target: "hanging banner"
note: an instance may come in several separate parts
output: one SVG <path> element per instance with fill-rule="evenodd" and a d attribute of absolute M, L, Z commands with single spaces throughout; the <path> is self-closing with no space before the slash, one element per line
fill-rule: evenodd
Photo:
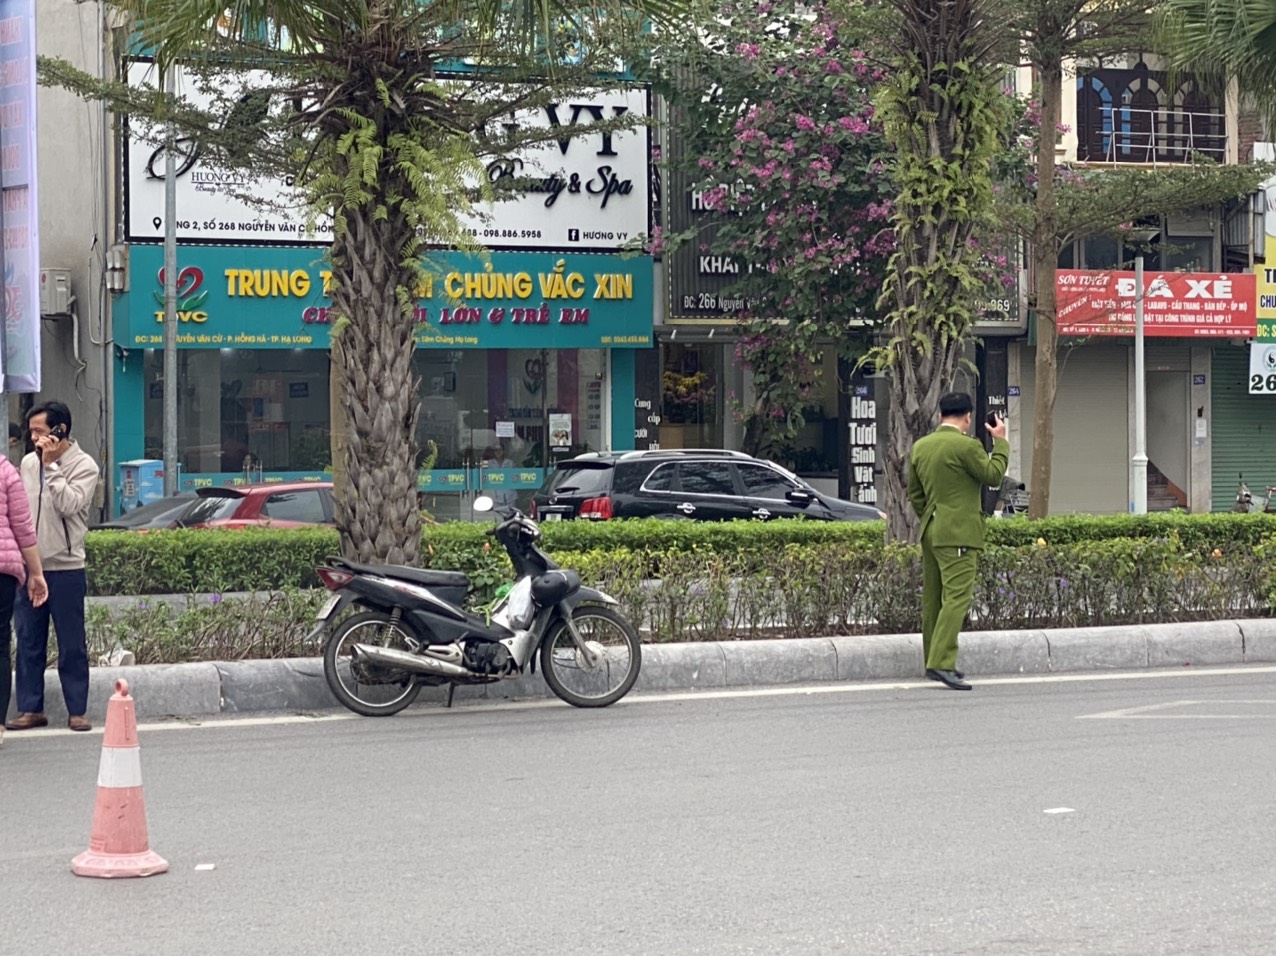
<path fill-rule="evenodd" d="M 0 323 L 0 392 L 36 393 L 41 388 L 39 210 L 37 193 L 35 0 L 0 0 L 0 215 L 0 273 L 4 278 L 3 319 Z"/>
<path fill-rule="evenodd" d="M 1197 273 L 1147 272 L 1144 276 L 1144 335 L 1150 337 L 1207 337 L 1252 338 L 1256 335 L 1256 276 L 1248 273 Z M 1058 270 L 1056 278 L 1058 335 L 1066 336 L 1132 336 L 1138 292 L 1134 273 L 1097 270 Z"/>

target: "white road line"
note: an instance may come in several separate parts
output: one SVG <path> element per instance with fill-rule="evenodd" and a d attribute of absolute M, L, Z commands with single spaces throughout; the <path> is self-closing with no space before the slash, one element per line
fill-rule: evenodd
<path fill-rule="evenodd" d="M 619 706 L 691 701 L 925 690 L 942 693 L 934 681 L 918 680 L 894 682 L 845 682 L 771 687 L 669 692 L 635 693 L 628 696 Z M 1146 671 L 1050 674 L 980 678 L 969 675 L 977 690 L 981 687 L 1090 682 L 1175 679 L 1276 673 L 1276 666 L 1251 665 L 1209 668 L 1182 668 Z M 139 732 L 328 723 L 365 719 L 351 713 L 333 712 L 250 717 L 204 717 L 139 723 Z M 517 701 L 465 702 L 452 709 L 428 705 L 400 714 L 398 719 L 440 719 L 451 715 L 493 711 L 513 711 L 568 707 L 555 698 Z M 89 737 L 101 734 L 101 727 L 85 735 L 61 727 L 6 735 L 6 745 L 24 740 L 71 735 Z M 367 718 L 370 724 L 376 724 L 376 718 Z"/>
<path fill-rule="evenodd" d="M 1202 720 L 1231 719 L 1276 719 L 1276 698 L 1257 699 L 1182 700 L 1115 710 L 1092 714 L 1080 715 L 1075 719 L 1171 719 L 1175 720 L 1192 719 Z M 1186 713 L 1174 714 L 1162 712 L 1178 708 L 1187 708 L 1201 705 L 1214 707 L 1224 705 L 1256 705 L 1274 708 L 1271 714 L 1200 714 Z"/>

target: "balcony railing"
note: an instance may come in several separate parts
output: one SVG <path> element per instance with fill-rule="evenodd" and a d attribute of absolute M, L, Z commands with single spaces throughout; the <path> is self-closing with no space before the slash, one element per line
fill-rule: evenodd
<path fill-rule="evenodd" d="M 1202 157 L 1223 163 L 1227 157 L 1226 119 L 1222 110 L 1214 107 L 1189 76 L 1174 89 L 1166 88 L 1166 74 L 1150 71 L 1141 65 L 1132 70 L 1094 70 L 1077 78 L 1078 158 L 1079 162 L 1158 164 L 1183 164 Z"/>

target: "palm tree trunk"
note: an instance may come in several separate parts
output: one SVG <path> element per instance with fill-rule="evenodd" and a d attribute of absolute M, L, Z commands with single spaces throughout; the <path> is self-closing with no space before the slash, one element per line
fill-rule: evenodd
<path fill-rule="evenodd" d="M 332 248 L 334 313 L 350 320 L 342 331 L 338 355 L 346 387 L 341 398 L 348 424 L 347 481 L 342 495 L 335 500 L 343 554 L 358 561 L 416 565 L 421 546 L 421 519 L 417 506 L 416 425 L 420 407 L 418 381 L 411 362 L 414 344 L 412 302 L 399 300 L 398 290 L 416 288 L 419 278 L 391 252 L 411 247 L 413 237 L 399 217 L 374 221 L 373 206 L 346 210 L 344 230 L 338 230 Z M 393 242 L 395 230 L 403 233 L 400 242 Z"/>
<path fill-rule="evenodd" d="M 345 399 L 346 387 L 341 331 L 336 329 L 331 336 L 330 353 L 329 391 L 330 446 L 334 502 L 343 502 L 347 500 L 347 489 L 349 482 L 347 460 L 349 441 L 349 424 L 347 416 Z M 347 530 L 343 523 L 338 519 L 338 528 L 343 533 Z M 345 553 L 346 558 L 354 559 L 354 553 Z"/>

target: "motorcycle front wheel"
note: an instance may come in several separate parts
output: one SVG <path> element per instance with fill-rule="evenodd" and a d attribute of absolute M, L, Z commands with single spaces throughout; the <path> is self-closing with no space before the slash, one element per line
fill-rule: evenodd
<path fill-rule="evenodd" d="M 598 606 L 583 606 L 572 612 L 572 621 L 584 641 L 594 650 L 601 653 L 603 659 L 592 668 L 563 621 L 558 621 L 546 635 L 541 647 L 541 667 L 547 684 L 558 697 L 576 707 L 602 707 L 611 705 L 625 696 L 637 680 L 641 665 L 641 643 L 637 631 L 622 615 L 610 608 Z"/>
<path fill-rule="evenodd" d="M 392 622 L 388 614 L 375 611 L 366 611 L 348 617 L 334 629 L 325 646 L 324 657 L 324 674 L 332 693 L 343 706 L 360 715 L 372 717 L 393 715 L 410 705 L 419 694 L 422 686 L 408 670 L 352 659 L 351 647 L 357 643 L 408 651 L 412 649 L 409 636 L 402 626 Z"/>

